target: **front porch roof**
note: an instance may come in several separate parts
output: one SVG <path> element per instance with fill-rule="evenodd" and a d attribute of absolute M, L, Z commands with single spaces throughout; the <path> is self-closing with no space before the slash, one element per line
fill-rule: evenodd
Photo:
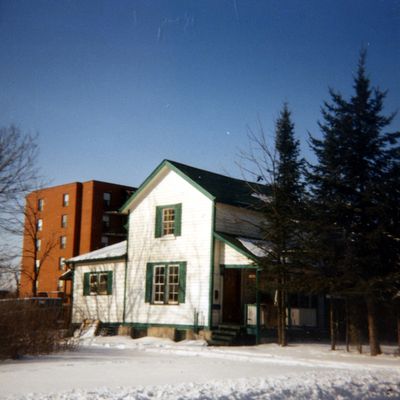
<path fill-rule="evenodd" d="M 231 235 L 226 233 L 219 232 L 215 232 L 214 235 L 216 239 L 220 240 L 251 260 L 256 263 L 262 258 L 266 256 L 267 254 L 268 243 L 263 240 L 251 238 L 240 236 Z"/>
<path fill-rule="evenodd" d="M 63 281 L 67 281 L 72 280 L 72 278 L 73 274 L 71 269 L 68 270 L 62 274 L 59 278 L 59 280 Z"/>

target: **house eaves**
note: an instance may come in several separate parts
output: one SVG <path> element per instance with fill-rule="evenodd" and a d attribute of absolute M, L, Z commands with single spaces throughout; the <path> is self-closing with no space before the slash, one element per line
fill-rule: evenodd
<path fill-rule="evenodd" d="M 131 196 L 120 209 L 120 212 L 126 214 L 132 206 L 136 199 L 140 197 L 153 180 L 160 174 L 162 170 L 166 169 L 166 168 L 175 172 L 194 187 L 202 193 L 211 200 L 213 200 L 216 198 L 210 193 L 202 186 L 188 176 L 183 172 L 172 162 L 168 160 L 164 160 L 150 175 L 139 187 L 136 192 L 131 195 Z"/>
<path fill-rule="evenodd" d="M 164 160 L 143 183 L 139 188 L 127 201 L 119 210 L 126 214 L 136 199 L 141 196 L 151 182 L 159 175 L 161 171 L 167 168 L 175 172 L 210 199 L 216 202 L 244 208 L 255 209 L 260 209 L 265 202 L 264 198 L 268 195 L 268 186 L 253 183 L 204 170 L 169 160 Z"/>
<path fill-rule="evenodd" d="M 257 239 L 248 238 L 240 236 L 228 234 L 220 232 L 214 232 L 214 237 L 229 246 L 235 250 L 239 253 L 253 261 L 254 263 L 258 263 L 263 256 L 265 256 L 265 251 L 262 249 L 266 249 L 267 244 L 265 241 Z"/>
<path fill-rule="evenodd" d="M 109 261 L 122 260 L 126 259 L 127 253 L 127 249 L 126 251 L 127 244 L 126 240 L 88 253 L 87 253 L 71 258 L 64 262 L 69 265 L 84 264 L 102 261 Z"/>

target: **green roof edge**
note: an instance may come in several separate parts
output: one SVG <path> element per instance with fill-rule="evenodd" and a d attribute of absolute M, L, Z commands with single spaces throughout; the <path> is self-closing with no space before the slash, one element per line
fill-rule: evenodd
<path fill-rule="evenodd" d="M 200 185 L 189 177 L 176 166 L 174 165 L 172 161 L 167 160 L 163 160 L 159 165 L 145 180 L 139 187 L 124 204 L 118 212 L 125 213 L 127 209 L 134 200 L 145 188 L 153 179 L 159 172 L 163 167 L 167 166 L 176 173 L 211 200 L 214 200 L 215 198 L 212 194 L 207 191 Z"/>
<path fill-rule="evenodd" d="M 70 261 L 66 260 L 65 263 L 68 265 L 75 265 L 89 263 L 93 263 L 101 261 L 108 261 L 125 260 L 127 256 L 126 252 L 125 254 L 117 256 L 108 257 L 104 257 L 98 258 L 89 259 L 74 261 Z"/>

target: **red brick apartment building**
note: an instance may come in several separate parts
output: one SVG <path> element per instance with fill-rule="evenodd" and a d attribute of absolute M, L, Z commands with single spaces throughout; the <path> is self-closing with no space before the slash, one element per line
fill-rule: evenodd
<path fill-rule="evenodd" d="M 71 292 L 71 281 L 58 280 L 67 271 L 63 260 L 125 240 L 127 232 L 125 228 L 126 218 L 118 212 L 119 209 L 136 188 L 98 181 L 89 181 L 84 183 L 76 182 L 42 189 L 31 193 L 26 197 L 25 220 L 23 244 L 22 265 L 20 292 L 21 297 L 34 295 L 34 286 L 36 286 L 36 295 L 54 297 L 69 296 Z"/>

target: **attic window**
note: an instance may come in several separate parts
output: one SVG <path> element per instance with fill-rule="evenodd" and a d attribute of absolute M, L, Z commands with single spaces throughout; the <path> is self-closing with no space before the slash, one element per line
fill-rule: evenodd
<path fill-rule="evenodd" d="M 166 208 L 162 210 L 162 236 L 167 235 L 174 234 L 175 229 L 175 209 L 173 208 Z"/>
<path fill-rule="evenodd" d="M 156 207 L 156 216 L 155 237 L 174 236 L 181 236 L 181 204 L 176 204 L 174 205 L 160 206 Z"/>

